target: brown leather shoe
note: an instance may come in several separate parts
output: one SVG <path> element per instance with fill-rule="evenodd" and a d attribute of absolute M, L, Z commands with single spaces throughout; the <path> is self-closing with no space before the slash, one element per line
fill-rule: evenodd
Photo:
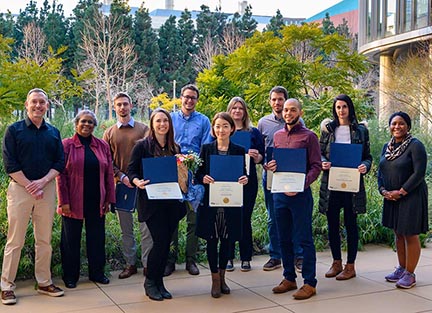
<path fill-rule="evenodd" d="M 137 269 L 135 265 L 129 265 L 125 267 L 123 271 L 119 274 L 118 278 L 121 279 L 125 279 L 131 277 L 132 275 L 137 273 Z"/>
<path fill-rule="evenodd" d="M 293 290 L 297 289 L 296 281 L 292 282 L 284 278 L 279 285 L 275 287 L 272 289 L 273 293 L 284 293 Z"/>
<path fill-rule="evenodd" d="M 342 266 L 342 260 L 334 260 L 330 269 L 326 272 L 325 277 L 330 278 L 335 277 L 340 273 L 341 273 L 343 269 Z"/>
<path fill-rule="evenodd" d="M 200 273 L 200 272 L 195 262 L 193 261 L 188 261 L 186 264 L 186 269 L 189 273 L 191 275 L 199 275 Z"/>
<path fill-rule="evenodd" d="M 354 263 L 347 263 L 345 266 L 343 271 L 336 276 L 336 280 L 347 280 L 356 277 L 356 271 L 355 273 Z"/>
<path fill-rule="evenodd" d="M 298 291 L 293 294 L 294 299 L 298 300 L 302 300 L 307 299 L 311 297 L 316 294 L 316 288 L 311 286 L 307 284 L 304 284 Z"/>

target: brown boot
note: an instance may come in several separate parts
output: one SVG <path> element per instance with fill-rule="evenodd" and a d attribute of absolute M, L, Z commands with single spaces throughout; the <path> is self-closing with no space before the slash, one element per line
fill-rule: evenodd
<path fill-rule="evenodd" d="M 220 281 L 221 293 L 224 294 L 230 294 L 230 289 L 227 285 L 225 281 L 225 270 L 219 269 Z"/>
<path fill-rule="evenodd" d="M 331 267 L 330 268 L 325 275 L 325 277 L 330 278 L 335 277 L 340 273 L 341 273 L 343 269 L 342 266 L 342 260 L 334 260 Z"/>
<path fill-rule="evenodd" d="M 214 298 L 219 298 L 221 295 L 221 281 L 220 274 L 218 273 L 211 273 L 212 280 L 211 295 Z"/>
<path fill-rule="evenodd" d="M 336 280 L 347 280 L 357 276 L 355 271 L 354 264 L 355 263 L 347 263 L 344 268 L 344 269 L 341 273 L 336 276 Z"/>

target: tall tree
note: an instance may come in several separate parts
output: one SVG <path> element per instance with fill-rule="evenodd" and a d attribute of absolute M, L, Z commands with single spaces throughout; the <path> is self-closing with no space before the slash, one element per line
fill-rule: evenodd
<path fill-rule="evenodd" d="M 190 11 L 186 10 L 182 12 L 180 19 L 178 21 L 178 27 L 180 38 L 180 48 L 179 53 L 181 60 L 181 66 L 177 70 L 174 76 L 175 76 L 178 83 L 181 86 L 195 81 L 196 77 L 196 73 L 195 69 L 193 65 L 193 57 L 197 52 L 197 46 L 195 40 L 195 33 L 196 33 L 193 21 L 192 20 Z"/>
<path fill-rule="evenodd" d="M 9 10 L 7 13 L 0 13 L 0 34 L 4 36 L 4 37 L 13 38 L 14 34 L 14 30 L 15 22 L 12 14 Z"/>
<path fill-rule="evenodd" d="M 183 65 L 183 60 L 178 52 L 181 48 L 181 39 L 179 31 L 176 25 L 176 17 L 171 15 L 159 29 L 159 40 L 158 40 L 160 52 L 160 56 L 159 65 L 161 70 L 159 80 L 159 85 L 161 90 L 173 96 L 172 89 L 173 81 L 179 79 L 176 75 L 178 75 L 177 69 Z"/>
<path fill-rule="evenodd" d="M 86 86 L 88 93 L 92 93 L 95 100 L 95 112 L 98 112 L 101 103 L 108 103 L 108 117 L 112 120 L 112 94 L 120 90 L 126 90 L 127 83 L 137 59 L 132 42 L 129 30 L 123 27 L 123 20 L 121 15 L 113 15 L 105 16 L 98 10 L 94 10 L 91 19 L 84 21 L 84 27 L 81 36 L 82 40 L 79 47 L 87 58 L 79 65 L 82 72 L 92 69 L 95 75 L 91 85 Z"/>
<path fill-rule="evenodd" d="M 245 9 L 244 13 L 238 21 L 236 25 L 241 35 L 245 38 L 251 38 L 255 31 L 256 31 L 258 22 L 253 18 L 252 7 L 251 5 L 248 5 Z"/>
<path fill-rule="evenodd" d="M 208 6 L 202 4 L 201 8 L 201 12 L 198 14 L 196 22 L 196 31 L 197 43 L 201 48 L 209 36 L 216 44 L 220 41 L 219 40 L 222 35 L 226 22 L 227 15 L 219 11 L 211 12 Z"/>
<path fill-rule="evenodd" d="M 149 84 L 153 86 L 153 87 L 157 85 L 158 79 L 160 73 L 159 60 L 159 50 L 157 34 L 152 27 L 152 21 L 147 8 L 142 4 L 135 14 L 133 31 L 134 29 L 135 48 L 138 58 L 136 66 L 142 69 L 147 77 Z"/>
<path fill-rule="evenodd" d="M 281 37 L 282 36 L 280 32 L 281 30 L 285 25 L 284 19 L 279 9 L 276 11 L 276 15 L 271 17 L 269 24 L 267 25 L 266 26 L 263 31 L 268 31 L 272 32 L 277 36 Z"/>
<path fill-rule="evenodd" d="M 327 12 L 325 15 L 324 19 L 322 21 L 322 29 L 324 33 L 325 34 L 329 34 L 327 35 L 334 34 L 336 31 L 336 29 L 333 22 L 331 21 L 329 13 Z"/>

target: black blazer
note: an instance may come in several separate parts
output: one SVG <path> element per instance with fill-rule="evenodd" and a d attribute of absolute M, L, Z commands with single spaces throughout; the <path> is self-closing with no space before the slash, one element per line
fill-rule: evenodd
<path fill-rule="evenodd" d="M 210 173 L 210 155 L 218 155 L 217 142 L 216 140 L 208 144 L 204 144 L 201 148 L 200 158 L 202 158 L 203 162 L 196 174 L 196 182 L 205 186 L 205 193 L 203 203 L 203 205 L 199 206 L 197 213 L 196 234 L 199 237 L 207 240 L 215 237 L 215 227 L 213 227 L 218 207 L 209 207 L 209 184 L 203 184 L 203 177 Z M 233 242 L 241 239 L 242 233 L 242 215 L 243 208 L 235 207 L 225 208 L 225 216 L 228 235 L 228 239 Z M 230 142 L 227 153 L 227 155 L 244 155 L 245 151 L 243 147 Z M 244 176 L 246 174 L 245 166 L 243 167 Z"/>

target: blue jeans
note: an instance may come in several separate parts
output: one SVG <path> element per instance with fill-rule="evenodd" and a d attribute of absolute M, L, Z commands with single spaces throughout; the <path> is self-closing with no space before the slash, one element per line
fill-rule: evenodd
<path fill-rule="evenodd" d="M 268 218 L 267 222 L 267 226 L 269 237 L 269 254 L 270 258 L 277 259 L 281 259 L 281 255 L 279 237 L 277 227 L 275 220 L 274 204 L 273 199 L 273 195 L 267 188 L 267 176 L 266 171 L 263 172 L 262 181 L 263 185 L 264 195 Z"/>
<path fill-rule="evenodd" d="M 297 239 L 299 244 L 303 250 L 303 257 L 302 274 L 305 284 L 315 287 L 317 283 L 316 276 L 316 253 L 312 233 L 312 220 L 313 200 L 310 188 L 308 188 L 304 191 L 294 196 L 287 196 L 282 193 L 273 194 L 276 220 L 279 235 L 282 258 L 284 270 L 283 275 L 286 279 L 293 282 L 297 277 L 294 266 L 294 251 L 293 238 Z"/>

